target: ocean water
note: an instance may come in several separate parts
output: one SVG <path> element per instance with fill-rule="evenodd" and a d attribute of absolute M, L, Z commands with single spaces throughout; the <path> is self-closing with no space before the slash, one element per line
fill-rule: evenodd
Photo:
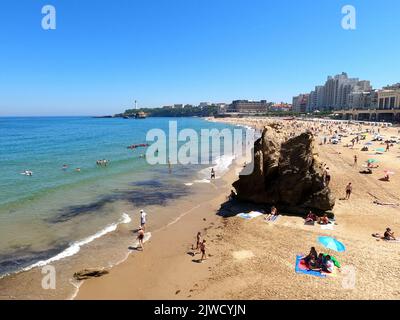
<path fill-rule="evenodd" d="M 186 196 L 189 192 L 188 186 L 205 181 L 209 173 L 209 165 L 176 165 L 169 174 L 167 165 L 149 165 L 141 155 L 145 152 L 145 148 L 131 150 L 126 147 L 133 144 L 146 143 L 146 134 L 150 129 L 159 128 L 168 133 L 168 124 L 170 120 L 178 122 L 178 129 L 190 128 L 195 130 L 233 128 L 225 124 L 208 122 L 197 118 L 172 119 L 168 118 L 151 118 L 140 120 L 112 119 L 98 119 L 86 117 L 41 117 L 36 118 L 0 118 L 0 277 L 74 256 L 85 246 L 116 230 L 118 226 L 129 223 L 132 219 L 129 209 L 157 205 L 165 205 L 168 201 Z M 232 158 L 222 156 L 214 160 L 218 175 L 228 168 Z M 98 167 L 95 162 L 100 159 L 110 160 L 108 167 Z M 20 174 L 26 170 L 33 171 L 32 177 Z M 63 169 L 64 164 L 68 165 L 67 169 Z"/>

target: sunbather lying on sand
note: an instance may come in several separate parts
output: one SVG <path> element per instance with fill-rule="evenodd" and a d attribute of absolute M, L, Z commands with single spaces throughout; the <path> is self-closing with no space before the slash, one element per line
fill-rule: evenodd
<path fill-rule="evenodd" d="M 373 203 L 377 205 L 386 206 L 393 206 L 397 207 L 400 206 L 400 204 L 396 203 L 385 203 L 378 200 L 374 200 Z"/>

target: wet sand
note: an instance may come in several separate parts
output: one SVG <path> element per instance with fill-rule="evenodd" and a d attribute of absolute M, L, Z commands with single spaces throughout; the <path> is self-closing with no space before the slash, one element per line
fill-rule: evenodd
<path fill-rule="evenodd" d="M 215 198 L 199 202 L 189 211 L 183 211 L 184 216 L 175 223 L 156 232 L 146 245 L 144 251 L 133 254 L 123 263 L 111 269 L 110 274 L 101 278 L 85 281 L 76 298 L 81 299 L 372 299 L 400 299 L 400 243 L 390 243 L 372 238 L 371 233 L 383 233 L 386 227 L 391 227 L 398 236 L 400 232 L 400 207 L 380 206 L 373 203 L 376 198 L 383 202 L 400 203 L 400 179 L 395 174 L 390 182 L 379 181 L 387 167 L 400 175 L 399 150 L 398 144 L 382 155 L 376 155 L 372 152 L 360 152 L 363 142 L 352 148 L 343 146 L 354 137 L 350 135 L 339 145 L 316 145 L 320 160 L 328 165 L 332 176 L 331 187 L 337 199 L 334 211 L 337 221 L 334 230 L 323 230 L 318 226 L 305 226 L 303 218 L 283 215 L 274 223 L 266 223 L 261 216 L 248 222 L 237 217 L 223 218 L 216 214 L 221 204 L 225 202 L 231 189 L 231 183 L 237 179 L 235 172 L 239 167 L 233 168 L 222 179 L 215 182 Z M 317 237 L 322 235 L 332 236 L 346 244 L 346 252 L 333 254 L 343 265 L 331 277 L 321 278 L 295 273 L 296 254 L 307 253 L 312 245 L 319 251 L 331 253 L 317 243 Z M 205 232 L 209 257 L 206 262 L 200 264 L 195 261 L 201 255 L 189 256 L 197 231 Z M 379 159 L 380 168 L 374 170 L 373 175 L 361 175 L 362 164 L 371 157 Z M 263 127 L 264 119 L 255 124 L 253 119 L 227 119 L 231 123 Z M 353 195 L 349 201 L 341 201 L 347 182 L 353 182 Z M 381 134 L 387 137 L 398 135 L 398 128 L 381 129 Z M 353 166 L 353 156 L 358 154 L 358 166 Z M 372 149 L 382 147 L 379 142 L 374 142 Z M 306 127 L 314 124 L 301 124 Z M 349 127 L 345 130 L 357 130 Z M 366 141 L 372 139 L 370 134 Z"/>

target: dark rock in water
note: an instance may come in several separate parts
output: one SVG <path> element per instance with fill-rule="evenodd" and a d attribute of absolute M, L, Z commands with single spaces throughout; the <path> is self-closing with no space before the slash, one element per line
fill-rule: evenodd
<path fill-rule="evenodd" d="M 276 126 L 270 126 L 265 128 L 261 138 L 254 143 L 254 171 L 249 175 L 240 175 L 239 179 L 233 185 L 237 192 L 238 200 L 260 204 L 273 205 L 284 211 L 304 214 L 307 209 L 323 212 L 333 210 L 335 199 L 324 181 L 324 169 L 314 153 L 314 136 L 310 133 L 304 133 L 285 141 Z"/>
<path fill-rule="evenodd" d="M 84 269 L 84 270 L 77 272 L 74 274 L 74 278 L 77 280 L 84 280 L 96 277 L 100 277 L 109 273 L 107 270 L 101 269 Z"/>

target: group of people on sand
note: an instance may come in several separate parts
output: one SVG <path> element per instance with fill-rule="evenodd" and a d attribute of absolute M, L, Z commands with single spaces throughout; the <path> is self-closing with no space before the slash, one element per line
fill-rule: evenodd
<path fill-rule="evenodd" d="M 333 259 L 330 255 L 321 253 L 318 254 L 315 248 L 316 247 L 312 247 L 309 254 L 302 259 L 305 263 L 309 270 L 317 271 L 322 272 L 331 273 L 333 272 L 335 267 L 335 263 Z"/>
<path fill-rule="evenodd" d="M 140 226 L 138 232 L 137 240 L 139 241 L 139 245 L 142 250 L 144 250 L 144 244 L 145 230 L 146 224 L 147 214 L 144 210 L 140 210 Z"/>
<path fill-rule="evenodd" d="M 327 225 L 331 223 L 327 214 L 325 214 L 321 217 L 320 217 L 315 214 L 310 210 L 305 219 L 305 223 L 308 224 L 312 224 L 317 223 L 321 225 Z"/>

